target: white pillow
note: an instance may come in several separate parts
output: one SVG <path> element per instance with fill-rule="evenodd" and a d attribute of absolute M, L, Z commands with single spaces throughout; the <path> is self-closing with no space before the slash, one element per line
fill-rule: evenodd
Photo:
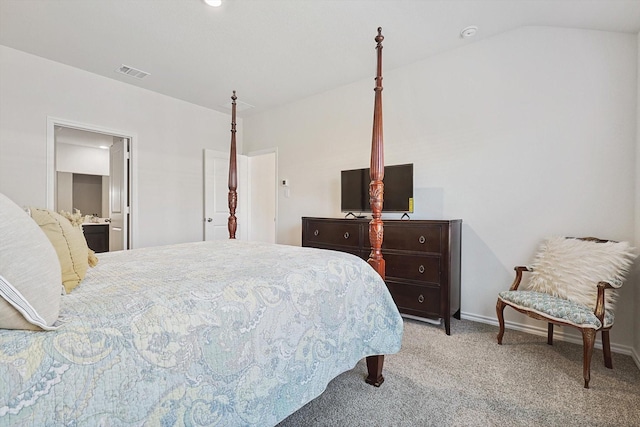
<path fill-rule="evenodd" d="M 532 271 L 528 285 L 530 290 L 546 293 L 582 304 L 595 310 L 597 299 L 597 285 L 599 281 L 609 281 L 615 287 L 620 287 L 635 258 L 634 250 L 628 242 L 600 242 L 561 237 L 553 237 L 547 239 L 542 243 L 531 267 Z M 609 288 L 605 293 L 605 308 L 614 310 L 618 292 Z"/>
<path fill-rule="evenodd" d="M 33 330 L 50 329 L 58 318 L 61 298 L 61 268 L 54 248 L 44 233 L 28 214 L 4 195 L 0 194 L 0 328 L 9 329 L 29 329 Z"/>

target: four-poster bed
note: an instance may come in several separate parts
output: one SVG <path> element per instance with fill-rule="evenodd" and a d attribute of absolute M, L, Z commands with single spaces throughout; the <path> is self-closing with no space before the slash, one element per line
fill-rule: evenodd
<path fill-rule="evenodd" d="M 370 155 L 370 186 L 369 190 L 372 219 L 369 225 L 369 240 L 371 244 L 371 251 L 368 262 L 384 281 L 385 275 L 385 262 L 381 250 L 383 239 L 383 222 L 381 218 L 384 196 L 384 154 L 382 108 L 382 42 L 384 38 L 381 27 L 378 27 L 375 39 L 376 43 L 377 61 L 375 83 L 375 89 L 372 140 Z M 235 214 L 237 207 L 237 171 L 236 148 L 236 91 L 234 90 L 231 97 L 232 103 L 232 119 L 228 186 L 229 190 L 228 197 L 228 203 L 230 214 L 228 220 L 229 239 L 236 239 L 235 233 L 237 228 L 237 220 Z M 379 387 L 385 379 L 382 374 L 384 355 L 367 356 L 367 363 L 368 375 L 366 379 L 366 383 Z"/>
<path fill-rule="evenodd" d="M 366 382 L 378 386 L 382 383 L 383 356 L 400 350 L 403 325 L 400 315 L 384 283 L 384 263 L 380 249 L 382 241 L 382 192 L 381 54 L 382 30 L 377 30 L 378 66 L 371 161 L 371 201 L 375 213 L 371 225 L 371 267 L 358 257 L 334 251 L 235 240 L 237 207 L 235 90 L 233 94 L 229 186 L 229 240 L 172 245 L 100 254 L 99 262 L 72 292 L 60 297 L 60 317 L 53 331 L 0 329 L 0 425 L 275 425 L 322 393 L 330 381 L 366 356 L 368 372 Z M 4 196 L 0 195 L 0 212 L 4 221 L 28 215 Z M 0 241 L 0 261 L 5 262 L 14 245 L 24 244 L 24 239 Z"/>

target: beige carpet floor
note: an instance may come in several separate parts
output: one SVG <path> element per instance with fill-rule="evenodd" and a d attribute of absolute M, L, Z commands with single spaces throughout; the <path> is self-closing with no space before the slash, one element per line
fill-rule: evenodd
<path fill-rule="evenodd" d="M 323 394 L 280 423 L 277 427 L 326 426 L 619 426 L 640 426 L 640 371 L 630 356 L 613 353 L 613 371 L 604 367 L 602 351 L 596 349 L 592 360 L 590 389 L 583 389 L 582 345 L 558 341 L 552 346 L 546 345 L 546 338 L 512 330 L 506 330 L 502 347 L 496 343 L 497 327 L 470 321 L 453 319 L 451 336 L 445 335 L 444 328 L 406 319 L 402 349 L 398 354 L 386 356 L 384 369 L 385 383 L 378 389 L 363 382 L 367 369 L 363 361 L 331 382 Z"/>

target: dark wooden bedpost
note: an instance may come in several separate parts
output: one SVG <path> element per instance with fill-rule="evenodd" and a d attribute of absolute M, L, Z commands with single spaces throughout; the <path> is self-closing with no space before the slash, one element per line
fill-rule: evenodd
<path fill-rule="evenodd" d="M 236 239 L 237 221 L 235 214 L 237 206 L 237 170 L 236 147 L 236 91 L 234 90 L 231 97 L 232 101 L 231 143 L 229 165 L 229 171 L 228 186 L 229 190 L 228 197 L 228 203 L 230 215 L 228 219 L 228 223 L 229 239 Z"/>
<path fill-rule="evenodd" d="M 375 38 L 377 54 L 377 70 L 376 79 L 373 125 L 370 168 L 370 185 L 369 189 L 370 199 L 370 205 L 372 212 L 372 219 L 369 224 L 369 238 L 371 246 L 371 251 L 368 262 L 379 274 L 385 280 L 385 262 L 383 258 L 381 248 L 383 240 L 383 222 L 381 218 L 383 204 L 384 184 L 383 186 L 384 169 L 383 131 L 382 112 L 382 43 L 383 39 L 381 27 L 378 27 L 378 34 Z M 384 355 L 367 356 L 368 375 L 366 382 L 377 387 L 383 383 L 384 379 L 382 374 Z"/>
<path fill-rule="evenodd" d="M 378 35 L 375 37 L 377 54 L 377 68 L 374 109 L 370 167 L 370 185 L 369 189 L 370 201 L 370 205 L 372 212 L 372 219 L 369 224 L 369 238 L 371 246 L 371 252 L 369 256 L 368 262 L 385 280 L 385 262 L 382 255 L 381 248 L 383 237 L 383 223 L 381 216 L 383 205 L 384 183 L 383 185 L 384 170 L 383 130 L 382 111 L 382 42 L 384 38 L 381 33 L 383 28 L 378 28 Z"/>

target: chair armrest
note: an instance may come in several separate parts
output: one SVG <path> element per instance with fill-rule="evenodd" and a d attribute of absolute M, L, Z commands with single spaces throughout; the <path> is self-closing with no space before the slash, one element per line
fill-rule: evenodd
<path fill-rule="evenodd" d="M 532 269 L 526 266 L 517 266 L 513 269 L 516 271 L 516 276 L 510 288 L 510 292 L 511 291 L 517 290 L 519 286 L 522 279 L 523 272 L 528 271 L 532 271 Z"/>
<path fill-rule="evenodd" d="M 594 311 L 595 316 L 604 324 L 605 302 L 605 289 L 615 289 L 620 287 L 622 283 L 617 280 L 614 286 L 611 282 L 604 281 L 600 281 L 597 285 L 598 290 L 596 307 Z"/>
<path fill-rule="evenodd" d="M 623 285 L 623 281 L 617 278 L 611 278 L 613 279 L 608 279 L 600 282 L 603 283 L 607 283 L 610 285 L 609 288 L 613 288 L 617 289 L 621 287 Z"/>

